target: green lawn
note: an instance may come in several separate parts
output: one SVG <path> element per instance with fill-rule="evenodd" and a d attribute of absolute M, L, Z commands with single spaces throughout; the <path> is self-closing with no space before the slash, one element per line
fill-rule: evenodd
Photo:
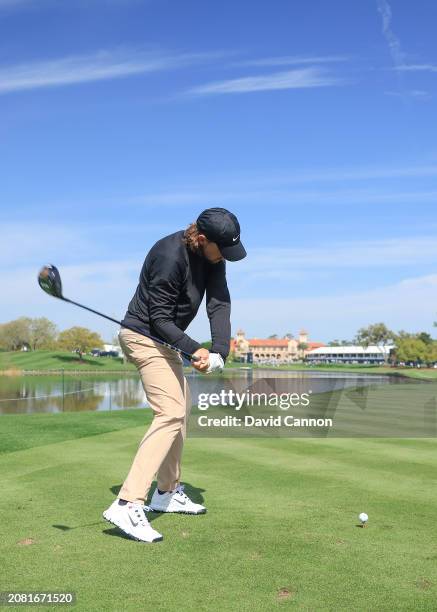
<path fill-rule="evenodd" d="M 63 369 L 78 372 L 108 372 L 112 371 L 123 372 L 135 371 L 135 367 L 129 363 L 124 364 L 121 358 L 97 358 L 85 355 L 82 361 L 73 353 L 58 351 L 39 350 L 30 352 L 0 352 L 0 372 L 19 373 L 24 370 L 31 371 L 61 370 Z M 321 370 L 342 372 L 347 371 L 360 372 L 370 374 L 380 374 L 401 375 L 421 379 L 437 379 L 437 369 L 431 368 L 396 368 L 377 366 L 343 365 L 325 365 L 311 366 L 299 363 L 290 365 L 276 366 L 261 366 L 264 368 L 294 371 L 306 371 Z M 256 365 L 252 366 L 227 360 L 226 369 L 237 369 L 251 367 L 258 369 Z"/>
<path fill-rule="evenodd" d="M 435 439 L 244 439 L 192 438 L 186 445 L 183 479 L 194 498 L 207 504 L 209 513 L 199 517 L 152 515 L 155 527 L 164 534 L 164 541 L 151 546 L 126 539 L 100 517 L 120 485 L 150 416 L 146 410 L 124 412 L 9 416 L 1 416 L 0 495 L 1 524 L 0 529 L 1 565 L 0 590 L 75 590 L 78 610 L 246 610 L 250 611 L 279 609 L 348 611 L 436 610 L 437 582 L 436 512 L 437 496 L 437 443 Z M 357 528 L 357 516 L 362 510 L 370 514 L 368 529 Z"/>
<path fill-rule="evenodd" d="M 273 366 L 263 365 L 250 365 L 242 363 L 230 362 L 226 362 L 226 368 L 240 368 L 264 369 L 294 371 L 321 371 L 348 372 L 372 374 L 380 375 L 385 374 L 399 376 L 399 375 L 413 378 L 430 380 L 437 379 L 437 368 L 392 367 L 388 366 L 344 364 L 346 365 L 332 364 L 309 365 L 302 363 L 298 363 L 286 365 Z"/>
<path fill-rule="evenodd" d="M 132 364 L 123 364 L 122 358 L 98 357 L 94 357 L 84 354 L 82 362 L 76 354 L 70 352 L 41 350 L 25 352 L 24 351 L 8 352 L 0 352 L 0 371 L 29 370 L 39 371 L 50 370 L 59 370 L 63 369 L 67 370 L 84 371 L 125 371 L 136 370 Z"/>

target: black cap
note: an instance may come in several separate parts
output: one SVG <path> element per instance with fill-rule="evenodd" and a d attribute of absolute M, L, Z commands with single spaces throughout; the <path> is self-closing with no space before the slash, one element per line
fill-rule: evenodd
<path fill-rule="evenodd" d="M 202 233 L 211 241 L 216 243 L 223 257 L 229 261 L 237 261 L 243 259 L 247 254 L 240 240 L 240 226 L 238 220 L 234 214 L 223 208 L 214 207 L 204 210 L 199 216 L 196 222 L 198 229 Z"/>

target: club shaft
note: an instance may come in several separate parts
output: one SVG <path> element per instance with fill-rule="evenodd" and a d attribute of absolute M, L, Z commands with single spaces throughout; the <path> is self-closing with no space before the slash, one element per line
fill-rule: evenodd
<path fill-rule="evenodd" d="M 72 304 L 95 314 L 119 325 L 124 328 L 128 329 L 133 332 L 138 333 L 158 343 L 163 346 L 175 351 L 190 361 L 195 362 L 200 360 L 200 358 L 179 349 L 166 342 L 151 335 L 147 335 L 142 333 L 130 326 L 125 324 L 120 321 L 102 313 L 91 308 L 81 304 L 69 299 L 62 296 L 62 300 Z"/>

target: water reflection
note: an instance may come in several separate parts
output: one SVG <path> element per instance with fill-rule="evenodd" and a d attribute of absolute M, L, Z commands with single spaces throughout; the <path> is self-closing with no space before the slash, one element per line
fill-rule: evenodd
<path fill-rule="evenodd" d="M 67 375 L 63 376 L 30 376 L 14 377 L 0 376 L 0 414 L 18 414 L 44 412 L 70 412 L 119 410 L 127 408 L 142 408 L 148 406 L 147 401 L 138 375 L 113 375 L 103 376 L 89 375 L 75 376 Z M 336 372 L 253 370 L 226 371 L 223 376 L 206 376 L 191 372 L 187 375 L 192 395 L 193 404 L 197 404 L 199 393 L 218 393 L 223 389 L 243 390 L 259 378 L 280 380 L 284 378 L 284 384 L 293 385 L 293 390 L 297 393 L 303 393 L 311 389 L 314 394 L 348 387 L 357 388 L 372 385 L 406 383 L 408 379 L 397 377 Z"/>
<path fill-rule="evenodd" d="M 101 377 L 66 377 L 62 381 L 62 376 L 50 377 L 34 376 L 30 377 L 0 377 L 0 414 L 17 414 L 47 412 L 55 413 L 64 411 L 69 412 L 116 410 L 127 408 L 143 408 L 147 406 L 146 398 L 139 378 L 135 376 L 112 377 L 106 380 Z"/>

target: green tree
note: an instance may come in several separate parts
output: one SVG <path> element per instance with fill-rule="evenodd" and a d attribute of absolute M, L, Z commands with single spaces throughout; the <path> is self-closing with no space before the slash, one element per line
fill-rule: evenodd
<path fill-rule="evenodd" d="M 58 332 L 56 325 L 45 317 L 35 318 L 31 320 L 29 328 L 29 340 L 32 350 L 47 348 L 53 348 L 55 345 Z"/>
<path fill-rule="evenodd" d="M 423 332 L 421 332 L 417 334 L 417 337 L 425 343 L 425 344 L 430 345 L 434 342 L 433 339 L 429 333 Z"/>
<path fill-rule="evenodd" d="M 94 348 L 103 348 L 104 343 L 99 334 L 86 328 L 80 327 L 76 326 L 63 331 L 59 334 L 58 341 L 58 346 L 64 349 L 77 352 L 81 360 L 84 353 L 88 352 Z"/>
<path fill-rule="evenodd" d="M 415 335 L 411 335 L 408 337 L 404 337 L 397 340 L 395 352 L 397 361 L 407 362 L 411 361 L 420 363 L 427 362 L 430 355 L 429 346 Z"/>
<path fill-rule="evenodd" d="M 268 339 L 276 339 L 278 338 L 277 334 L 273 334 L 269 336 L 268 335 Z"/>
<path fill-rule="evenodd" d="M 300 357 L 303 358 L 304 356 L 304 352 L 307 348 L 308 350 L 308 344 L 304 342 L 300 342 L 297 344 L 297 348 L 301 353 Z"/>
<path fill-rule="evenodd" d="M 360 345 L 364 348 L 366 348 L 370 345 L 375 345 L 380 348 L 382 353 L 382 347 L 396 340 L 396 334 L 387 328 L 385 324 L 381 322 L 381 323 L 372 324 L 365 328 L 360 328 L 357 333 L 354 342 Z M 385 353 L 384 355 L 384 361 L 385 359 Z"/>
<path fill-rule="evenodd" d="M 24 347 L 30 347 L 30 331 L 31 319 L 26 317 L 21 317 L 17 319 L 0 325 L 0 346 L 3 350 L 12 351 L 20 350 Z"/>
<path fill-rule="evenodd" d="M 410 361 L 429 364 L 437 361 L 437 341 L 436 341 L 429 337 L 429 334 L 423 332 L 415 334 L 408 333 L 402 330 L 397 335 L 395 342 L 395 360 L 406 362 Z"/>
<path fill-rule="evenodd" d="M 428 356 L 427 360 L 429 364 L 437 362 L 437 341 L 433 340 L 432 344 L 431 345 L 427 345 L 428 347 Z"/>

